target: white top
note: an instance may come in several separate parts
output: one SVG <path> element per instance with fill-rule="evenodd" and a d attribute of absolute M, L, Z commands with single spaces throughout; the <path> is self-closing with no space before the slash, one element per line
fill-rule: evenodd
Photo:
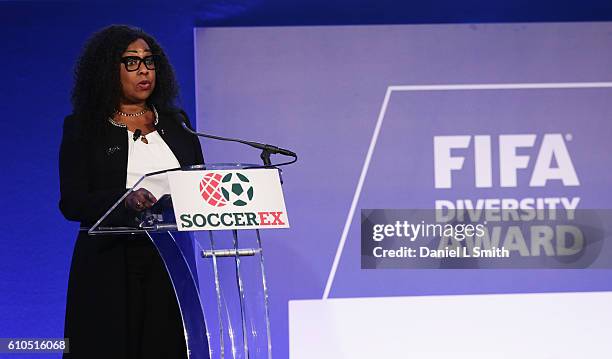
<path fill-rule="evenodd" d="M 180 163 L 176 158 L 173 153 L 157 131 L 154 131 L 145 135 L 148 143 L 144 143 L 139 137 L 135 142 L 133 138 L 134 133 L 128 130 L 127 133 L 129 146 L 126 182 L 126 188 L 130 188 L 145 174 L 157 171 L 180 167 Z M 164 194 L 169 194 L 170 192 L 166 173 L 147 178 L 134 189 L 144 188 L 149 191 L 158 199 Z"/>

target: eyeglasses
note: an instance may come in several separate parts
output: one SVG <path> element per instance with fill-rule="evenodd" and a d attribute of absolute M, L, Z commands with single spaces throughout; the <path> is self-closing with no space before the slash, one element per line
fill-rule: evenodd
<path fill-rule="evenodd" d="M 127 56 L 121 58 L 120 62 L 124 64 L 126 71 L 130 72 L 137 71 L 140 67 L 143 62 L 145 66 L 148 70 L 156 70 L 156 63 L 159 59 L 157 55 L 151 55 L 143 58 L 136 56 Z"/>

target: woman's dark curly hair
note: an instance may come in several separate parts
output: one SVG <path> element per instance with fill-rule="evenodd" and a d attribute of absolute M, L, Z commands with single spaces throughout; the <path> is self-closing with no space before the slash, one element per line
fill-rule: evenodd
<path fill-rule="evenodd" d="M 178 88 L 173 69 L 164 51 L 155 39 L 138 28 L 124 25 L 112 25 L 97 32 L 88 40 L 76 64 L 74 85 L 72 93 L 73 114 L 86 118 L 88 123 L 98 123 L 113 114 L 114 110 L 118 108 L 119 102 L 122 92 L 120 80 L 120 58 L 130 44 L 140 38 L 146 41 L 153 53 L 159 56 L 156 66 L 156 84 L 151 96 L 147 99 L 147 103 L 163 110 L 170 110 L 175 108 L 175 101 L 178 95 Z"/>

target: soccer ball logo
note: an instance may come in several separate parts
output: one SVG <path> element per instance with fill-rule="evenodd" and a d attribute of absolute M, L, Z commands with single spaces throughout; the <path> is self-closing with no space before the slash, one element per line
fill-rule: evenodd
<path fill-rule="evenodd" d="M 253 199 L 253 188 L 248 178 L 242 174 L 235 172 L 237 173 L 227 173 L 221 180 L 221 192 L 224 200 L 236 206 L 244 206 Z"/>
<path fill-rule="evenodd" d="M 199 186 L 200 192 L 204 200 L 209 204 L 216 207 L 224 207 L 227 203 L 221 193 L 221 183 L 222 175 L 217 173 L 207 173 L 202 179 Z"/>

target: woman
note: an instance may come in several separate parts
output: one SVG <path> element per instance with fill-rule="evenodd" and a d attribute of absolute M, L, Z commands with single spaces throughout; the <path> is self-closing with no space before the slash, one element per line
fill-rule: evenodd
<path fill-rule="evenodd" d="M 155 39 L 138 29 L 127 26 L 110 26 L 94 34 L 87 43 L 76 65 L 74 86 L 72 95 L 73 113 L 65 119 L 60 154 L 60 209 L 67 219 L 81 222 L 82 226 L 92 226 L 145 172 L 204 163 L 199 141 L 180 127 L 174 102 L 178 93 L 174 72 L 164 52 Z M 76 241 L 71 267 L 67 298 L 65 337 L 69 338 L 70 352 L 64 358 L 186 358 L 184 333 L 178 306 L 170 281 L 160 257 L 149 239 L 142 235 L 116 235 L 90 236 L 81 230 Z M 149 190 L 142 188 L 128 195 L 124 202 L 105 220 L 104 225 L 132 225 L 139 212 L 154 205 L 157 199 Z"/>

